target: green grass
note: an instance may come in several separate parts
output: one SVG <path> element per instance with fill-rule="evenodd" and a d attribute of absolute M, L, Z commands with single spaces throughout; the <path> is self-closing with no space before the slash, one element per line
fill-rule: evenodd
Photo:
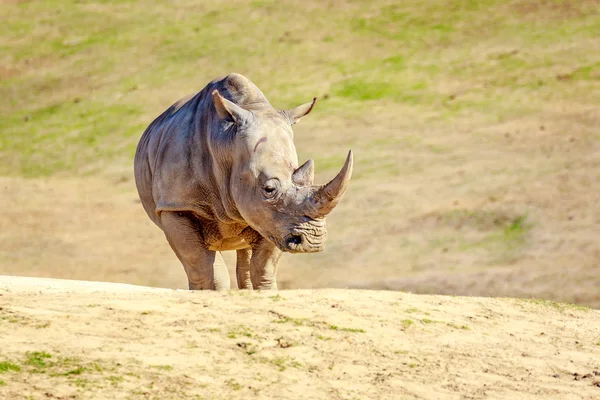
<path fill-rule="evenodd" d="M 470 329 L 467 325 L 458 325 L 454 323 L 447 323 L 446 325 L 455 329 L 467 330 L 471 330 Z"/>
<path fill-rule="evenodd" d="M 165 385 L 178 389 L 168 390 L 178 398 L 186 397 L 185 392 L 198 387 L 198 383 L 191 380 L 188 375 L 176 373 L 172 365 L 146 365 L 133 358 L 115 360 L 111 359 L 90 359 L 75 357 L 66 357 L 57 352 L 52 354 L 45 351 L 33 351 L 15 355 L 11 360 L 6 359 L 0 362 L 1 386 L 10 386 L 12 381 L 19 384 L 26 382 L 50 382 L 51 385 L 43 389 L 46 397 L 53 397 L 53 387 L 58 386 L 66 388 L 72 388 L 78 392 L 104 390 L 110 388 L 121 393 L 125 391 L 129 393 L 139 388 L 143 389 L 140 395 L 159 398 L 164 392 Z M 35 389 L 37 384 L 30 386 Z"/>
<path fill-rule="evenodd" d="M 366 332 L 362 329 L 358 328 L 354 328 L 340 327 L 336 325 L 331 325 L 330 324 L 329 329 L 337 331 L 347 332 L 354 333 L 364 333 Z"/>
<path fill-rule="evenodd" d="M 592 309 L 589 307 L 576 304 L 572 304 L 552 301 L 553 300 L 537 299 L 519 299 L 518 302 L 521 303 L 531 304 L 547 308 L 555 309 L 561 312 L 569 310 L 574 311 L 580 311 L 587 312 Z"/>
<path fill-rule="evenodd" d="M 258 359 L 261 363 L 268 364 L 275 366 L 277 370 L 281 372 L 286 370 L 289 367 L 295 368 L 299 369 L 303 367 L 302 363 L 299 362 L 293 358 L 288 356 L 281 356 L 277 357 L 271 358 L 262 357 Z"/>
<path fill-rule="evenodd" d="M 227 337 L 233 339 L 240 337 L 248 337 L 250 338 L 254 336 L 254 332 L 248 327 L 243 325 L 239 325 L 239 326 L 229 330 L 227 334 Z"/>
<path fill-rule="evenodd" d="M 225 382 L 227 383 L 227 384 L 232 390 L 237 391 L 241 390 L 243 388 L 241 384 L 239 384 L 235 379 L 231 379 Z"/>
<path fill-rule="evenodd" d="M 50 354 L 45 352 L 27 352 L 26 355 L 26 359 L 25 364 L 31 366 L 41 369 L 48 367 L 51 363 L 50 359 L 53 357 Z"/>
<path fill-rule="evenodd" d="M 534 16 L 517 2 L 450 0 L 408 1 L 395 4 L 362 1 L 341 5 L 313 1 L 310 6 L 291 1 L 231 2 L 217 1 L 200 6 L 190 0 L 179 1 L 177 7 L 187 12 L 175 13 L 170 5 L 147 1 L 102 3 L 92 8 L 86 1 L 47 1 L 6 3 L 0 11 L 0 51 L 3 68 L 0 83 L 0 174 L 27 176 L 95 173 L 114 163 L 130 163 L 138 137 L 150 121 L 180 97 L 201 88 L 213 78 L 236 70 L 253 79 L 276 106 L 289 107 L 306 101 L 315 95 L 325 97 L 314 112 L 322 119 L 331 113 L 352 118 L 368 115 L 374 106 L 387 108 L 400 106 L 413 115 L 447 121 L 476 115 L 496 122 L 538 109 L 551 98 L 590 100 L 598 84 L 600 64 L 591 49 L 570 43 L 587 43 L 600 36 L 598 12 L 591 1 L 573 2 L 568 14 L 544 1 Z"/>
<path fill-rule="evenodd" d="M 279 318 L 272 322 L 279 323 L 291 323 L 297 326 L 305 326 L 319 328 L 324 328 L 336 331 L 354 333 L 362 333 L 366 332 L 363 329 L 357 328 L 340 327 L 340 326 L 328 323 L 324 321 L 312 321 L 306 318 L 292 318 L 276 312 L 272 312 Z"/>
<path fill-rule="evenodd" d="M 4 362 L 0 362 L 0 373 L 8 372 L 11 371 L 18 372 L 22 369 L 19 366 L 9 361 L 2 361 Z"/>
<path fill-rule="evenodd" d="M 304 318 L 295 318 L 284 316 L 279 315 L 277 320 L 273 321 L 276 323 L 291 323 L 297 326 L 314 326 L 318 323 L 308 320 L 310 319 Z"/>
<path fill-rule="evenodd" d="M 401 323 L 404 329 L 406 329 L 413 325 L 414 323 L 414 321 L 410 319 L 405 319 L 401 321 Z"/>
<path fill-rule="evenodd" d="M 86 369 L 82 367 L 77 367 L 77 368 L 70 370 L 62 374 L 62 375 L 66 376 L 75 375 L 79 375 L 86 371 Z"/>

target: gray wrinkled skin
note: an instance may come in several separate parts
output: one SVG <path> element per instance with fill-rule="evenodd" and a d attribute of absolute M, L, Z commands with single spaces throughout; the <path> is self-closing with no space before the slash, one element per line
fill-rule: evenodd
<path fill-rule="evenodd" d="M 276 289 L 276 269 L 282 252 L 317 252 L 323 250 L 326 240 L 325 217 L 340 200 L 348 185 L 352 171 L 352 151 L 348 155 L 342 171 L 325 186 L 313 186 L 314 164 L 311 159 L 299 167 L 291 126 L 311 111 L 316 99 L 295 109 L 284 111 L 273 108 L 262 93 L 251 81 L 239 74 L 231 74 L 224 78 L 214 80 L 196 95 L 177 102 L 150 124 L 138 144 L 134 163 L 136 184 L 143 207 L 153 222 L 163 230 L 170 245 L 185 268 L 190 289 L 226 290 L 230 287 L 228 272 L 219 251 L 237 250 L 236 274 L 239 289 Z"/>

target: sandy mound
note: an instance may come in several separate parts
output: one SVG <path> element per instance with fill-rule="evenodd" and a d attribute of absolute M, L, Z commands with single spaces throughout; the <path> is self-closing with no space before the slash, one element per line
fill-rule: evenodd
<path fill-rule="evenodd" d="M 157 289 L 127 285 L 45 279 L 0 277 L 0 398 L 50 398 L 77 399 L 100 398 L 169 398 L 386 399 L 534 399 L 600 399 L 600 311 L 545 301 L 412 295 L 396 292 L 342 290 L 206 293 Z"/>

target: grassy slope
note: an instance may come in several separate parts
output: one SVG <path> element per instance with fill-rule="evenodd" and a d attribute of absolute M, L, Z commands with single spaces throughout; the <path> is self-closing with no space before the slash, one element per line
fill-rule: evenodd
<path fill-rule="evenodd" d="M 594 291 L 598 283 L 597 223 L 599 147 L 600 99 L 600 1 L 480 1 L 375 2 L 333 1 L 323 2 L 229 1 L 198 4 L 181 1 L 162 6 L 149 2 L 18 2 L 0 7 L 0 86 L 0 174 L 26 177 L 73 176 L 101 172 L 116 165 L 129 168 L 138 137 L 149 122 L 173 101 L 204 86 L 210 79 L 233 70 L 248 75 L 278 107 L 294 106 L 316 95 L 322 98 L 314 114 L 296 128 L 300 158 L 315 157 L 320 180 L 330 175 L 340 166 L 347 146 L 355 149 L 358 164 L 350 193 L 331 219 L 332 238 L 328 252 L 312 256 L 287 257 L 280 274 L 284 286 L 317 286 L 331 284 L 332 276 L 322 277 L 321 266 L 326 264 L 342 283 L 413 274 L 415 281 L 397 283 L 402 287 L 461 293 L 537 295 L 596 304 L 600 299 Z M 439 273 L 457 273 L 455 278 L 436 278 Z"/>
<path fill-rule="evenodd" d="M 131 157 L 137 137 L 151 118 L 179 97 L 200 88 L 211 79 L 232 70 L 247 74 L 268 94 L 274 104 L 288 107 L 316 95 L 329 95 L 319 108 L 320 114 L 373 118 L 372 108 L 385 115 L 386 109 L 395 107 L 414 118 L 431 123 L 442 120 L 445 125 L 466 117 L 496 122 L 538 111 L 557 100 L 587 104 L 597 94 L 599 66 L 597 38 L 600 34 L 598 2 L 548 1 L 460 1 L 403 2 L 396 5 L 379 2 L 347 2 L 337 1 L 305 3 L 266 1 L 242 2 L 212 2 L 208 4 L 180 1 L 160 7 L 153 2 L 67 1 L 26 2 L 2 7 L 1 47 L 3 68 L 1 89 L 2 173 L 32 176 L 89 169 L 89 162 L 116 156 Z M 569 75 L 568 85 L 556 77 Z M 373 138 L 373 147 L 383 144 Z"/>

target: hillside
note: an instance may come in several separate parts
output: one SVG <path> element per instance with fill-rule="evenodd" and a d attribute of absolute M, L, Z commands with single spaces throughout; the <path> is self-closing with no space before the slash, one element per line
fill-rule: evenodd
<path fill-rule="evenodd" d="M 47 0 L 43 1 L 0 1 L 0 202 L 0 274 L 121 282 L 179 289 L 186 286 L 183 270 L 160 231 L 145 217 L 131 177 L 133 152 L 144 127 L 176 100 L 198 90 L 215 77 L 238 71 L 253 80 L 276 107 L 288 108 L 319 97 L 315 111 L 294 128 L 299 160 L 315 159 L 318 184 L 336 174 L 349 148 L 355 153 L 354 177 L 345 198 L 329 218 L 329 247 L 320 254 L 283 256 L 279 271 L 280 287 L 293 289 L 333 287 L 388 288 L 424 293 L 542 298 L 600 307 L 600 249 L 599 245 L 600 207 L 600 2 L 596 0 L 439 0 L 390 2 L 345 0 L 168 2 L 138 1 Z M 234 268 L 231 254 L 225 254 L 230 268 Z"/>
<path fill-rule="evenodd" d="M 397 292 L 337 290 L 298 290 L 275 293 L 238 291 L 227 293 L 201 293 L 102 283 L 4 277 L 0 279 L 0 335 L 3 344 L 0 356 L 0 396 L 6 398 L 117 399 L 168 399 L 172 398 L 225 399 L 259 398 L 296 399 L 596 399 L 600 397 L 600 312 L 578 306 L 544 301 L 414 295 Z"/>

